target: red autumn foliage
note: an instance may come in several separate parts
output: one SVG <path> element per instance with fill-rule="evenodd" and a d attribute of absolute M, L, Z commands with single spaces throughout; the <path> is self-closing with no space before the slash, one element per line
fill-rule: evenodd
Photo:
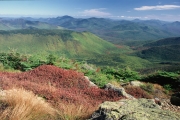
<path fill-rule="evenodd" d="M 127 93 L 135 97 L 136 98 L 143 98 L 152 99 L 152 96 L 145 91 L 139 87 L 133 86 L 128 86 L 125 88 Z"/>
<path fill-rule="evenodd" d="M 77 72 L 73 70 L 67 70 L 63 69 L 50 65 L 42 65 L 30 71 L 18 73 L 8 73 L 0 72 L 0 87 L 3 89 L 10 89 L 14 87 L 18 88 L 22 88 L 33 91 L 36 94 L 44 98 L 48 101 L 57 106 L 58 102 L 62 102 L 67 103 L 65 102 L 76 104 L 76 103 L 87 104 L 92 106 L 96 106 L 105 101 L 113 101 L 118 100 L 122 98 L 122 96 L 118 96 L 117 92 L 112 91 L 108 91 L 93 87 L 89 87 L 89 81 L 87 81 L 82 73 Z"/>

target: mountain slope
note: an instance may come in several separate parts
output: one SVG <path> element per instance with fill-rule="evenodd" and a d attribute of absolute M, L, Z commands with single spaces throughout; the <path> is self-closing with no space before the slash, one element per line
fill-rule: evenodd
<path fill-rule="evenodd" d="M 67 30 L 15 30 L 13 31 L 0 31 L 0 52 L 5 52 L 9 50 L 10 49 L 14 49 L 18 51 L 16 52 L 35 54 L 40 54 L 53 53 L 70 57 L 87 57 L 96 55 L 101 54 L 105 54 L 106 52 L 117 51 L 117 48 L 112 44 L 106 41 L 105 41 L 91 33 L 87 32 L 75 32 Z"/>
<path fill-rule="evenodd" d="M 169 46 L 165 46 L 157 47 L 152 47 L 146 50 L 144 50 L 141 52 L 142 54 L 141 58 L 142 57 L 148 59 L 154 60 L 157 61 L 159 60 L 164 61 L 175 61 L 179 62 L 180 60 L 180 53 L 179 55 L 180 51 L 180 45 L 173 45 Z"/>
<path fill-rule="evenodd" d="M 172 37 L 174 38 L 169 38 L 163 39 L 150 43 L 143 45 L 146 46 L 153 47 L 154 46 L 158 46 L 171 45 L 175 45 L 180 44 L 180 37 Z"/>
<path fill-rule="evenodd" d="M 115 39 L 123 40 L 124 41 L 131 40 L 135 41 L 136 40 L 151 40 L 163 38 L 167 37 L 172 35 L 172 34 L 164 30 L 162 30 L 152 26 L 144 24 L 145 23 L 138 23 L 130 21 L 129 21 L 124 20 L 119 22 L 119 25 L 117 25 L 113 27 L 108 31 L 104 34 L 107 36 L 116 37 Z"/>
<path fill-rule="evenodd" d="M 158 60 L 163 61 L 169 61 L 173 62 L 174 61 L 179 62 L 180 60 L 180 37 L 175 37 L 173 38 L 169 38 L 163 39 L 147 44 L 144 45 L 144 47 L 148 47 L 147 48 L 141 51 L 139 55 L 141 57 L 146 59 L 158 61 Z"/>

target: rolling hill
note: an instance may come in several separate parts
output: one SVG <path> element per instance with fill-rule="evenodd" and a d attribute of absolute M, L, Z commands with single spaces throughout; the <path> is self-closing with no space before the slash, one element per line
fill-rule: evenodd
<path fill-rule="evenodd" d="M 49 54 L 51 53 L 65 56 L 70 57 L 88 57 L 100 54 L 104 54 L 107 52 L 116 51 L 118 50 L 116 46 L 102 39 L 91 33 L 87 32 L 77 32 L 66 30 L 37 30 L 39 29 L 32 30 L 27 29 L 23 30 L 4 31 L 0 31 L 0 52 L 6 52 L 10 49 L 13 49 L 21 53 L 38 54 Z"/>
<path fill-rule="evenodd" d="M 99 66 L 107 66 L 124 67 L 129 66 L 133 69 L 137 69 L 146 67 L 152 64 L 148 61 L 134 55 L 130 55 L 133 51 L 127 46 L 121 45 L 115 45 L 102 39 L 95 35 L 89 32 L 78 32 L 67 30 L 55 30 L 35 29 L 26 29 L 22 30 L 0 31 L 0 53 L 6 53 L 12 51 L 22 54 L 27 54 L 31 55 L 36 56 L 39 58 L 45 59 L 50 53 L 59 57 L 65 57 L 82 61 L 87 61 L 88 63 L 95 64 Z"/>

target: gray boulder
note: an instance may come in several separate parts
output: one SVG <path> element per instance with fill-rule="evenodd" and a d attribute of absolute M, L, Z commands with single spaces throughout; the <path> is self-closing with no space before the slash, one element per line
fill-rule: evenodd
<path fill-rule="evenodd" d="M 139 86 L 143 85 L 143 83 L 139 81 L 132 81 L 131 80 L 130 85 L 139 87 Z"/>
<path fill-rule="evenodd" d="M 109 83 L 105 85 L 104 89 L 107 90 L 112 90 L 118 92 L 118 94 L 124 96 L 129 99 L 136 99 L 134 97 L 126 93 L 124 88 L 122 87 L 117 87 Z"/>
<path fill-rule="evenodd" d="M 100 105 L 99 110 L 92 114 L 91 118 L 88 120 L 179 120 L 180 116 L 180 114 L 178 113 L 173 112 L 164 110 L 161 109 L 159 105 L 155 104 L 154 100 L 141 98 L 142 99 L 129 100 L 131 99 L 123 99 L 119 101 L 115 102 L 105 102 Z"/>

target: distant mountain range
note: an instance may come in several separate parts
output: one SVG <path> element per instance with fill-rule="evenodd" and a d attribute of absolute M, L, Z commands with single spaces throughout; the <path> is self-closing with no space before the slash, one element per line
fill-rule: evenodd
<path fill-rule="evenodd" d="M 37 21 L 33 21 L 27 20 L 20 18 L 18 19 L 0 19 L 0 30 L 9 30 L 24 29 L 60 29 L 62 28 L 56 25 L 53 25 L 48 23 Z"/>
<path fill-rule="evenodd" d="M 114 20 L 102 18 L 84 18 L 86 19 L 78 18 L 74 18 L 70 16 L 61 16 L 63 17 L 51 18 L 39 18 L 37 19 L 28 17 L 24 18 L 14 19 L 5 19 L 1 18 L 0 21 L 0 30 L 4 30 L 19 29 L 23 28 L 24 29 L 34 28 L 39 29 L 57 29 L 61 28 L 73 30 L 78 31 L 88 31 L 95 34 L 100 37 L 104 39 L 113 43 L 123 43 L 124 41 L 145 40 L 156 40 L 165 38 L 170 37 L 176 37 L 180 36 L 180 22 L 176 21 L 177 22 L 168 22 L 156 20 L 140 20 L 136 19 L 131 21 L 125 20 Z"/>

